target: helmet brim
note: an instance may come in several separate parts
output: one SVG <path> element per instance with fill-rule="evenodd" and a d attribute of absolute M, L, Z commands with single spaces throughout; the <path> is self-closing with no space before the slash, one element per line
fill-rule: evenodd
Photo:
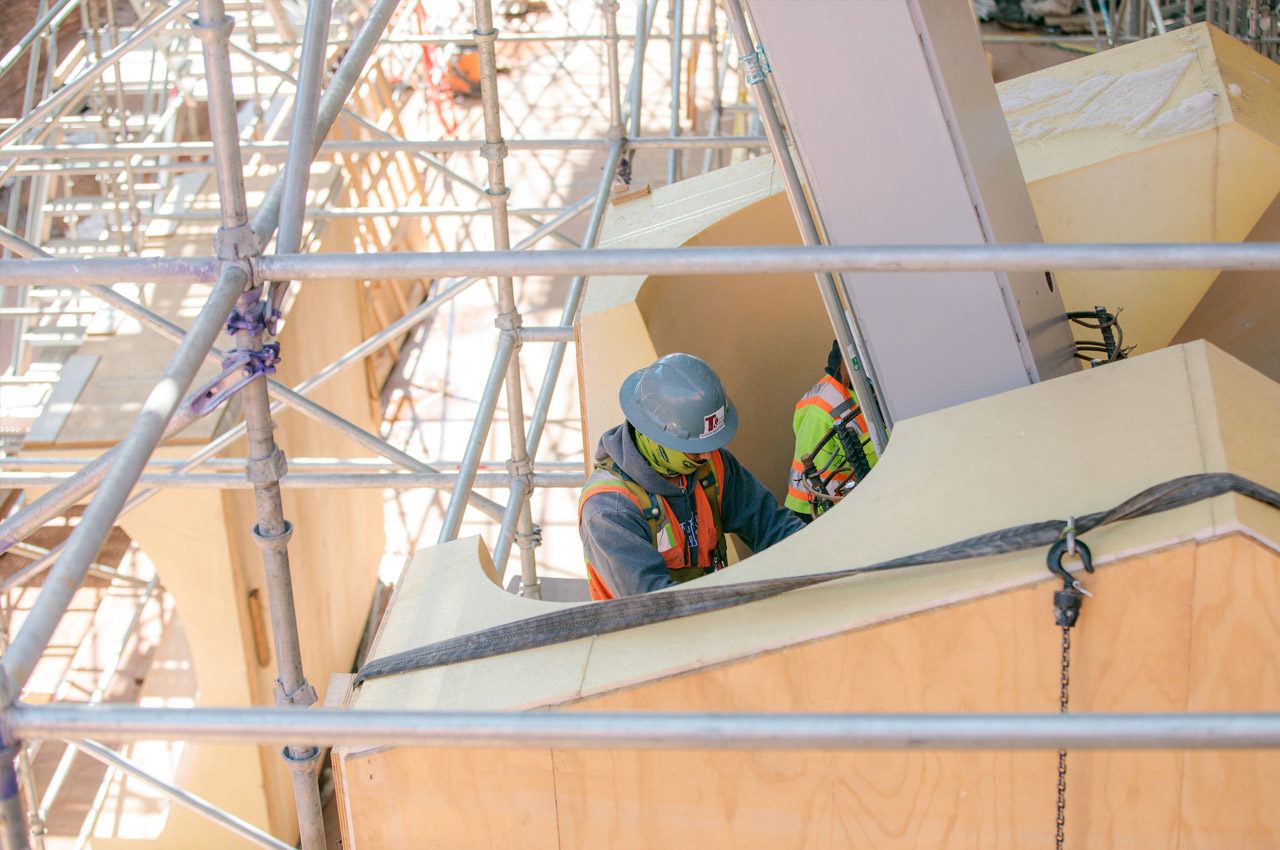
<path fill-rule="evenodd" d="M 711 435 L 683 438 L 657 427 L 636 401 L 636 387 L 646 370 L 641 369 L 634 372 L 624 380 L 619 393 L 619 400 L 626 420 L 638 431 L 665 448 L 686 452 L 700 452 L 713 451 L 724 447 L 736 433 L 738 422 L 736 407 L 725 393 L 725 421 L 722 427 Z"/>

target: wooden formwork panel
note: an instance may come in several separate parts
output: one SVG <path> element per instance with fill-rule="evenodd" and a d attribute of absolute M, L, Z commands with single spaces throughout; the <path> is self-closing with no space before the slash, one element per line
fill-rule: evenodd
<path fill-rule="evenodd" d="M 957 847 L 1012 848 L 1053 842 L 1057 769 L 1056 752 L 870 752 L 574 751 L 399 748 L 335 754 L 349 848 L 420 847 Z M 1052 620 L 1052 580 L 566 704 L 558 710 L 871 713 L 1054 712 L 1058 707 L 1062 633 Z M 1280 682 L 1274 660 L 1280 653 L 1280 554 L 1242 533 L 1115 562 L 1085 580 L 1092 593 L 1072 634 L 1070 710 L 1088 712 L 1280 711 Z M 1069 754 L 1066 817 L 1067 847 L 1263 847 L 1280 843 L 1280 812 L 1272 801 L 1280 779 L 1280 755 L 1274 752 L 1080 751 Z"/>

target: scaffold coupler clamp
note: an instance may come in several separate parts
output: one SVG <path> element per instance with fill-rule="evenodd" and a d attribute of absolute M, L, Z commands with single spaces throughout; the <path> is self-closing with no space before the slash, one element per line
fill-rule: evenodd
<path fill-rule="evenodd" d="M 279 359 L 279 343 L 268 343 L 259 350 L 236 350 L 223 360 L 223 371 L 192 397 L 190 405 L 194 413 L 201 416 L 206 415 L 262 374 L 273 374 Z"/>
<path fill-rule="evenodd" d="M 748 84 L 752 85 L 764 82 L 769 71 L 770 67 L 762 47 L 757 47 L 753 52 L 739 57 L 739 62 L 745 73 L 745 80 Z"/>
<path fill-rule="evenodd" d="M 1062 578 L 1064 584 L 1063 589 L 1054 593 L 1054 615 L 1057 625 L 1067 628 L 1074 626 L 1078 618 L 1083 598 L 1091 595 L 1081 584 L 1062 564 L 1064 556 L 1078 557 L 1085 571 L 1089 573 L 1094 572 L 1090 550 L 1083 542 L 1076 539 L 1075 520 L 1073 516 L 1068 521 L 1062 537 L 1052 545 L 1047 556 L 1047 565 L 1052 572 Z"/>
<path fill-rule="evenodd" d="M 520 312 L 516 310 L 504 313 L 499 313 L 494 320 L 495 327 L 503 334 L 511 334 L 513 338 L 513 351 L 518 351 L 522 348 L 523 342 L 521 331 L 523 322 Z"/>
<path fill-rule="evenodd" d="M 232 227 L 220 227 L 215 234 L 214 239 L 215 254 L 220 259 L 226 261 L 248 261 L 262 255 L 261 239 L 248 221 Z"/>
<path fill-rule="evenodd" d="M 317 693 L 312 685 L 304 680 L 300 686 L 291 693 L 286 693 L 282 682 L 277 678 L 274 687 L 275 704 L 279 707 L 307 708 L 318 701 Z M 294 771 L 309 772 L 317 769 L 322 751 L 319 746 L 301 747 L 294 745 L 287 745 L 281 748 L 281 755 Z"/>
<path fill-rule="evenodd" d="M 235 20 L 229 15 L 225 15 L 218 21 L 206 23 L 198 19 L 191 21 L 190 25 L 196 38 L 207 44 L 212 44 L 229 39 L 234 28 Z"/>

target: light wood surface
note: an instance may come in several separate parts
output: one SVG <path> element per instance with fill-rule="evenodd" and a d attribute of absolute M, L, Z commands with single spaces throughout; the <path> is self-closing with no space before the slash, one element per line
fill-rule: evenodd
<path fill-rule="evenodd" d="M 874 472 L 820 522 L 725 571 L 697 580 L 707 585 L 860 566 L 961 540 L 985 531 L 1104 510 L 1155 484 L 1198 472 L 1232 471 L 1275 488 L 1280 481 L 1280 457 L 1268 436 L 1280 432 L 1280 386 L 1206 344 L 1197 342 L 904 421 Z M 736 610 L 712 613 L 523 654 L 370 682 L 360 692 L 357 706 L 521 707 L 554 704 L 738 658 L 1043 580 L 1043 553 L 1015 554 L 858 577 L 753 604 L 751 618 Z M 382 655 L 549 609 L 546 603 L 512 597 L 482 578 L 480 544 L 474 540 L 419 552 L 407 567 L 374 654 Z M 1095 562 L 1102 564 L 1180 543 L 1242 530 L 1276 547 L 1280 530 L 1274 510 L 1228 495 L 1090 532 Z"/>
<path fill-rule="evenodd" d="M 1280 381 L 1280 295 L 1276 270 L 1249 271 L 1229 270 L 1219 275 L 1173 339 L 1175 344 L 1203 338 L 1275 380 Z M 1280 242 L 1280 193 L 1248 236 L 1249 242 Z"/>
<path fill-rule="evenodd" d="M 1280 67 L 1208 24 L 1199 24 L 1006 81 L 997 86 L 1045 242 L 1228 242 L 1244 240 L 1280 190 Z M 1095 304 L 1120 309 L 1125 341 L 1144 353 L 1169 344 L 1209 289 L 1217 271 L 1116 272 L 1100 270 L 1057 273 L 1067 310 L 1092 310 Z M 1230 314 L 1233 321 L 1249 321 L 1247 311 Z"/>
<path fill-rule="evenodd" d="M 833 337 L 813 275 L 659 276 L 601 277 L 589 280 L 579 330 L 579 383 L 584 401 L 584 454 L 589 464 L 601 433 L 623 421 L 617 392 L 627 375 L 667 353 L 684 352 L 704 358 L 716 371 L 739 412 L 739 430 L 728 449 L 781 500 L 784 496 L 794 442 L 791 422 L 795 401 L 821 378 Z M 602 232 L 601 248 L 801 244 L 773 157 L 764 156 L 657 189 L 650 196 L 609 209 Z"/>
<path fill-rule="evenodd" d="M 555 709 L 827 712 L 1054 712 L 1058 706 L 1062 635 L 1052 619 L 1052 591 L 1059 587 L 1038 551 L 862 576 L 737 608 L 507 656 L 368 682 L 347 698 L 353 709 L 419 706 L 425 709 Z M 866 564 L 1003 527 L 1108 508 L 1149 486 L 1194 472 L 1232 471 L 1274 488 L 1280 485 L 1280 459 L 1271 436 L 1280 432 L 1280 386 L 1209 345 L 1196 342 L 902 422 L 878 470 L 826 517 L 784 542 L 702 582 L 718 583 Z M 554 784 L 465 751 L 340 748 L 334 752 L 349 818 L 396 820 L 398 809 L 437 795 L 465 807 L 455 788 L 505 785 L 557 811 L 551 830 L 559 846 L 890 847 L 943 846 L 1020 847 L 1053 840 L 1056 760 L 1054 753 L 769 753 L 569 751 L 551 753 Z M 1229 495 L 1096 530 L 1086 535 L 1100 572 L 1083 579 L 1091 593 L 1072 638 L 1070 704 L 1074 711 L 1272 711 L 1280 709 L 1280 685 L 1274 671 L 1280 598 L 1280 511 Z M 1069 758 L 1068 847 L 1270 846 L 1280 839 L 1270 800 L 1280 761 L 1275 753 L 1078 752 Z M 474 538 L 424 550 L 408 564 L 373 652 L 374 657 L 552 608 L 502 593 L 484 575 L 485 547 Z M 376 763 L 406 782 L 402 798 L 363 789 Z M 396 835 L 362 832 L 352 819 L 348 847 L 395 847 Z M 505 826 L 469 845 L 447 831 L 439 846 L 504 846 Z M 479 822 L 481 808 L 458 812 L 460 823 Z"/>
<path fill-rule="evenodd" d="M 1020 847 L 1053 842 L 1057 760 L 1054 752 L 808 752 L 428 750 L 402 749 L 335 754 L 350 831 L 343 839 L 356 850 L 402 846 L 406 836 L 425 847 L 874 847 Z M 671 678 L 642 683 L 568 705 L 563 710 L 779 712 L 1056 712 L 1062 635 L 1051 614 L 1053 578 L 1040 583 Z M 1277 650 L 1280 554 L 1240 534 L 1123 560 L 1084 579 L 1091 593 L 1072 636 L 1070 708 L 1082 712 L 1273 711 L 1280 709 L 1280 693 L 1272 663 Z M 1261 847 L 1280 841 L 1280 823 L 1271 800 L 1280 765 L 1275 752 L 1077 751 L 1068 754 L 1067 847 Z M 421 814 L 405 824 L 406 810 Z"/>

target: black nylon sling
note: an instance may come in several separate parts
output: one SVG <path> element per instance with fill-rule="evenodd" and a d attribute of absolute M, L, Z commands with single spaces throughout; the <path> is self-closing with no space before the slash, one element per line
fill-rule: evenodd
<path fill-rule="evenodd" d="M 990 532 L 944 546 L 866 566 L 825 573 L 752 581 L 714 587 L 682 588 L 585 604 L 501 625 L 386 656 L 366 663 L 356 674 L 356 684 L 376 678 L 526 650 L 736 606 L 794 590 L 851 576 L 941 562 L 1004 554 L 1052 544 L 1063 536 L 1066 521 L 1050 520 Z M 1104 525 L 1177 508 L 1232 491 L 1280 509 L 1280 493 L 1232 473 L 1204 473 L 1185 476 L 1150 487 L 1111 509 L 1075 518 L 1077 535 Z"/>

